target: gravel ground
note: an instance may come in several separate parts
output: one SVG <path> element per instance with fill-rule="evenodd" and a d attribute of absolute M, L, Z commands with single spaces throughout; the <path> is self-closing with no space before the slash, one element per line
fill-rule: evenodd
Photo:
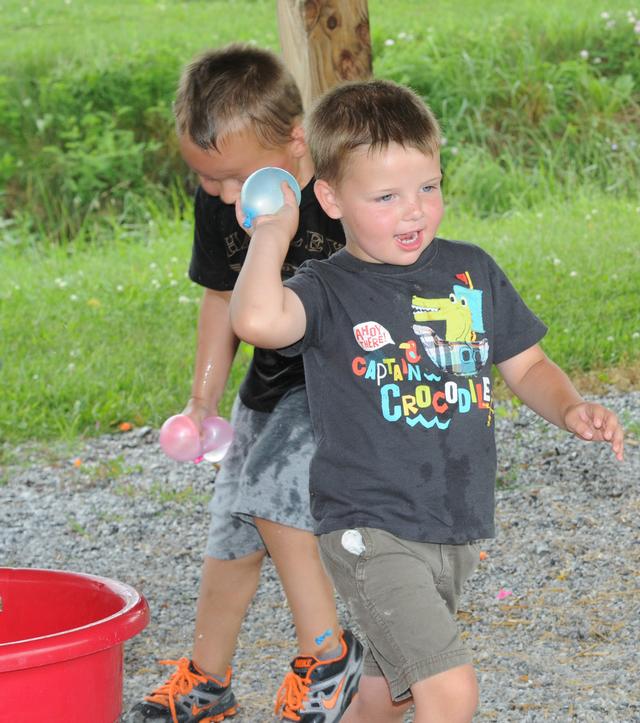
<path fill-rule="evenodd" d="M 463 596 L 459 623 L 475 657 L 482 697 L 476 721 L 640 721 L 639 647 L 640 613 L 639 476 L 640 392 L 609 395 L 601 401 L 615 409 L 629 430 L 625 462 L 619 466 L 607 446 L 580 442 L 541 421 L 526 409 L 504 404 L 497 409 L 496 426 L 500 460 L 497 503 L 497 538 L 482 544 L 486 556 Z M 164 679 L 168 671 L 156 661 L 189 654 L 202 551 L 208 520 L 205 503 L 214 488 L 215 468 L 209 465 L 179 465 L 161 456 L 156 431 L 145 428 L 54 447 L 35 443 L 3 450 L 0 474 L 0 546 L 4 566 L 58 568 L 107 576 L 129 583 L 147 596 L 153 619 L 145 631 L 125 645 L 124 710 Z M 234 688 L 242 708 L 236 723 L 262 723 L 271 720 L 271 704 L 294 651 L 290 614 L 270 563 L 266 564 L 260 588 L 246 620 L 236 655 Z M 348 623 L 346 611 L 341 607 L 343 622 Z"/>

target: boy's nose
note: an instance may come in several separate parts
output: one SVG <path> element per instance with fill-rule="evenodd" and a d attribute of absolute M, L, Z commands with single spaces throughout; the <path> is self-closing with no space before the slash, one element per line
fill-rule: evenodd
<path fill-rule="evenodd" d="M 417 200 L 412 200 L 407 203 L 404 210 L 404 217 L 408 220 L 415 220 L 421 218 L 423 215 L 423 211 L 421 203 Z"/>
<path fill-rule="evenodd" d="M 220 197 L 220 184 L 216 181 L 211 181 L 200 177 L 199 180 L 202 187 L 207 194 L 211 196 Z"/>
<path fill-rule="evenodd" d="M 220 185 L 220 199 L 226 204 L 234 204 L 240 195 L 241 185 L 235 181 L 223 181 Z"/>

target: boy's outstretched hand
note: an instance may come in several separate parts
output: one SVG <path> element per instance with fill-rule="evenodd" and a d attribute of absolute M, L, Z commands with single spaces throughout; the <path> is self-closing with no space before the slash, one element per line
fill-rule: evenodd
<path fill-rule="evenodd" d="M 581 439 L 588 441 L 603 441 L 610 444 L 615 455 L 619 461 L 623 461 L 623 429 L 615 413 L 598 404 L 587 402 L 582 402 L 569 406 L 565 414 L 564 422 L 567 429 Z"/>

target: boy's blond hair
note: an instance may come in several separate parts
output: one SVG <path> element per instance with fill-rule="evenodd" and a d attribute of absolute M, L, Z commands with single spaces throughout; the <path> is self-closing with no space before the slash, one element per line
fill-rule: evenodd
<path fill-rule="evenodd" d="M 278 56 L 267 50 L 244 44 L 232 44 L 222 48 L 203 52 L 187 65 L 180 80 L 174 104 L 177 131 L 180 136 L 187 135 L 193 143 L 205 150 L 218 149 L 220 142 L 228 134 L 249 129 L 255 133 L 260 143 L 268 149 L 284 145 L 291 139 L 291 131 L 296 121 L 302 121 L 303 109 L 300 93 L 293 77 Z"/>
<path fill-rule="evenodd" d="M 407 87 L 388 80 L 351 81 L 335 87 L 318 100 L 310 114 L 306 126 L 306 135 L 315 167 L 316 177 L 332 183 L 340 181 L 349 163 L 350 154 L 356 149 L 366 146 L 371 151 L 383 150 L 393 143 L 415 148 L 430 156 L 438 153 L 441 139 L 439 125 L 432 112 L 415 92 Z"/>

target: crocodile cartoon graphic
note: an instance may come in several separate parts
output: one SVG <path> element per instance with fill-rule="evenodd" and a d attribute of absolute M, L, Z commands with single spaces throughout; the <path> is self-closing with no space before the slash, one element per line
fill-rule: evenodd
<path fill-rule="evenodd" d="M 412 299 L 413 316 L 416 322 L 440 320 L 445 321 L 445 339 L 449 341 L 473 341 L 471 310 L 465 297 L 458 298 L 453 292 L 448 298 L 434 299 L 428 299 L 414 295 Z"/>
<path fill-rule="evenodd" d="M 481 297 L 482 291 L 455 285 L 449 297 L 428 299 L 415 295 L 411 298 L 414 321 L 418 322 L 433 321 L 444 322 L 444 337 L 439 337 L 431 327 L 415 323 L 413 327 L 414 332 L 420 339 L 425 351 L 431 360 L 438 368 L 463 376 L 473 375 L 484 365 L 488 357 L 489 344 L 487 339 L 477 340 L 477 334 L 483 332 Z"/>

